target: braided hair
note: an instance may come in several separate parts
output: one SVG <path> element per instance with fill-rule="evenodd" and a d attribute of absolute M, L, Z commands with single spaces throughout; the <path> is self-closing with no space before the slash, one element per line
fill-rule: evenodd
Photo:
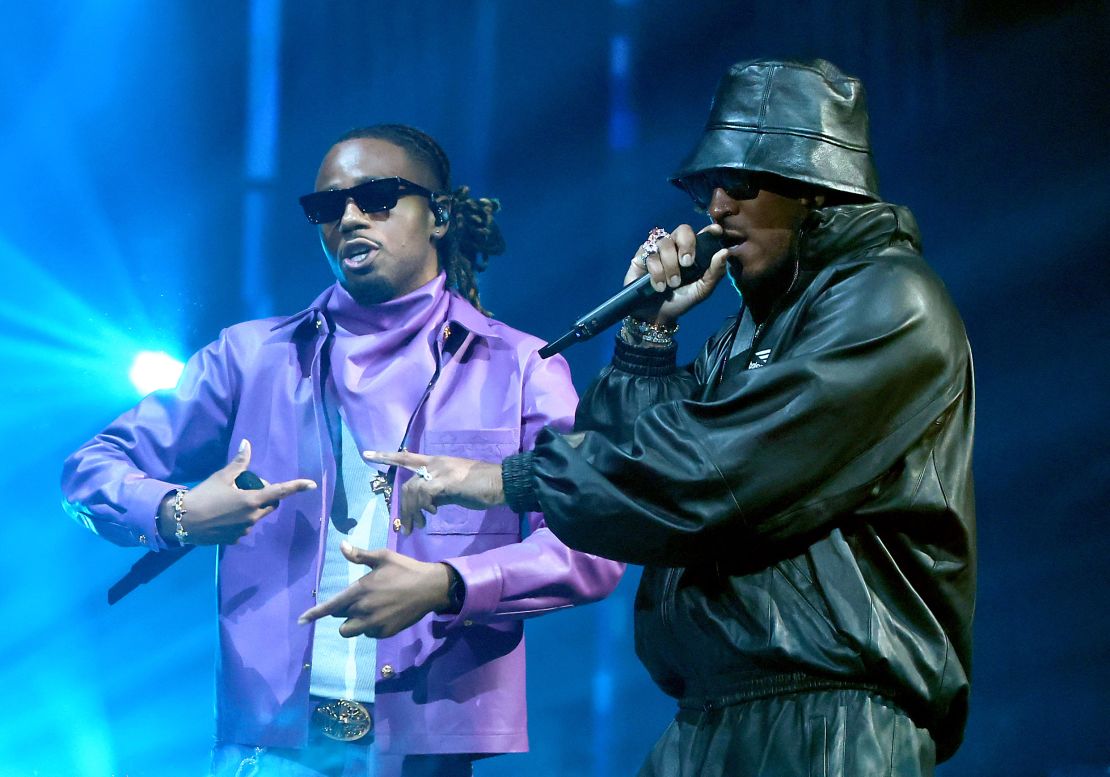
<path fill-rule="evenodd" d="M 448 193 L 435 199 L 447 207 L 450 217 L 450 227 L 438 244 L 438 256 L 447 276 L 447 286 L 455 289 L 486 316 L 492 315 L 480 303 L 476 274 L 486 269 L 490 256 L 504 253 L 505 245 L 499 226 L 494 222 L 494 216 L 501 208 L 496 198 L 473 198 L 467 185 L 450 191 L 450 162 L 442 147 L 429 135 L 413 127 L 400 124 L 379 124 L 354 129 L 341 136 L 335 143 L 366 138 L 383 140 L 404 149 L 413 161 L 425 167 L 434 179 L 436 191 Z"/>

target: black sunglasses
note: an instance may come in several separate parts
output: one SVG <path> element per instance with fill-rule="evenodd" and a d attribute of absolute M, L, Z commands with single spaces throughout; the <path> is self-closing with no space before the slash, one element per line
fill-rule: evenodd
<path fill-rule="evenodd" d="M 700 210 L 707 210 L 715 190 L 721 187 L 730 198 L 737 200 L 747 200 L 756 198 L 761 190 L 758 177 L 747 171 L 724 168 L 716 168 L 692 175 L 681 179 L 680 184 L 689 195 Z"/>
<path fill-rule="evenodd" d="M 406 179 L 398 177 L 389 177 L 371 180 L 346 189 L 319 191 L 298 198 L 308 220 L 317 225 L 336 221 L 341 218 L 349 199 L 353 199 L 357 206 L 365 213 L 385 212 L 393 208 L 401 197 L 412 195 L 422 196 L 432 200 L 435 193 Z"/>

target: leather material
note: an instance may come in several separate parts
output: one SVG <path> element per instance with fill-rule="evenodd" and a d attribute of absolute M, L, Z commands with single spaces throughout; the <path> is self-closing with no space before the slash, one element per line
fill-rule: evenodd
<path fill-rule="evenodd" d="M 860 81 L 841 72 L 833 64 L 820 59 L 807 62 L 764 60 L 734 64 L 718 84 L 702 138 L 670 179 L 677 184 L 690 175 L 716 168 L 729 168 L 768 173 L 878 201 L 878 181 L 870 149 L 865 91 Z"/>
<path fill-rule="evenodd" d="M 570 547 L 645 566 L 635 607 L 637 652 L 658 686 L 677 698 L 732 703 L 765 690 L 786 695 L 846 684 L 880 690 L 934 737 L 941 761 L 956 750 L 966 721 L 974 592 L 974 504 L 971 465 L 974 408 L 971 355 L 962 323 L 943 285 L 921 258 L 915 220 L 906 209 L 880 203 L 818 209 L 800 239 L 798 279 L 742 349 L 721 346 L 737 336 L 738 321 L 728 321 L 690 368 L 636 370 L 634 361 L 620 358 L 600 375 L 579 404 L 574 435 L 540 432 L 534 452 L 532 481 L 550 527 Z M 732 353 L 767 353 L 756 364 Z"/>
<path fill-rule="evenodd" d="M 338 288 L 333 286 L 296 317 L 245 322 L 230 327 L 189 361 L 177 389 L 150 394 L 68 458 L 62 475 L 66 506 L 73 517 L 104 538 L 123 546 L 159 543 L 154 521 L 160 499 L 178 485 L 200 481 L 227 463 L 244 437 L 253 443 L 251 469 L 272 482 L 301 477 L 314 479 L 321 488 L 292 495 L 237 543 L 220 547 L 218 564 L 219 656 L 216 689 L 216 739 L 276 748 L 303 748 L 309 737 L 311 664 L 314 628 L 297 624 L 297 615 L 317 603 L 328 521 L 335 503 L 337 467 L 324 398 L 329 353 L 338 334 L 326 304 Z M 605 597 L 619 581 L 622 565 L 570 551 L 546 529 L 542 514 L 515 515 L 503 506 L 481 511 L 443 505 L 422 530 L 408 535 L 390 530 L 387 548 L 423 561 L 446 561 L 462 577 L 467 592 L 458 615 L 430 615 L 377 644 L 374 740 L 384 753 L 495 753 L 527 750 L 523 618 Z M 427 349 L 440 349 L 441 372 L 435 390 L 425 395 L 427 376 L 409 382 L 407 360 L 348 362 L 351 370 L 379 368 L 410 391 L 394 414 L 411 420 L 410 450 L 493 461 L 531 445 L 541 426 L 569 429 L 576 399 L 565 359 L 539 359 L 540 340 L 486 317 L 452 290 L 446 311 L 453 337 L 423 341 Z M 356 441 L 376 428 L 356 418 L 351 428 Z M 382 315 L 398 312 L 396 304 L 377 306 Z M 401 499 L 392 500 L 391 518 L 398 518 Z M 398 475 L 395 494 L 410 475 Z"/>
<path fill-rule="evenodd" d="M 716 709 L 682 709 L 650 753 L 639 773 L 640 777 L 850 777 L 870 775 L 889 777 L 928 777 L 934 773 L 935 751 L 929 732 L 916 726 L 898 707 L 879 695 L 857 690 L 830 691 L 769 697 Z"/>

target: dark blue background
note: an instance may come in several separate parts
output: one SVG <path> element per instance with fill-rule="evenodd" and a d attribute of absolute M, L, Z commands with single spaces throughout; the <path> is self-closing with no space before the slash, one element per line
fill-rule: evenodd
<path fill-rule="evenodd" d="M 1110 767 L 1110 619 L 1107 612 L 1110 474 L 1107 345 L 1107 5 L 1103 2 L 1005 3 L 750 0 L 746 2 L 308 2 L 272 0 L 225 4 L 85 0 L 20 3 L 0 2 L 0 228 L 0 336 L 5 570 L 0 641 L 0 774 L 179 775 L 202 773 L 211 736 L 214 640 L 211 552 L 196 552 L 155 583 L 109 610 L 103 591 L 137 556 L 97 540 L 61 514 L 56 478 L 62 457 L 138 398 L 125 377 L 135 351 L 155 347 L 184 358 L 228 324 L 262 313 L 299 311 L 330 279 L 314 233 L 296 207 L 333 137 L 352 126 L 389 120 L 418 124 L 440 139 L 454 161 L 456 181 L 501 198 L 508 249 L 482 278 L 482 299 L 502 320 L 548 338 L 618 286 L 628 258 L 649 228 L 697 218 L 665 178 L 697 137 L 716 81 L 729 63 L 758 56 L 824 56 L 863 79 L 869 90 L 875 155 L 885 199 L 912 207 L 923 229 L 926 252 L 964 313 L 978 370 L 977 474 L 981 557 L 972 712 L 966 744 L 941 775 L 1096 775 Z M 637 569 L 606 602 L 528 625 L 531 753 L 480 764 L 479 776 L 631 774 L 674 711 L 632 655 L 630 611 Z M 736 302 L 724 287 L 682 326 L 687 358 Z M 568 352 L 580 389 L 608 358 L 609 335 Z"/>

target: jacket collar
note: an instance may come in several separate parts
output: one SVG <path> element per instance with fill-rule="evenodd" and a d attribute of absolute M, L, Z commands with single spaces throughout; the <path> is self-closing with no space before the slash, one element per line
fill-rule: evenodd
<path fill-rule="evenodd" d="M 271 327 L 272 332 L 289 328 L 293 339 L 310 339 L 320 332 L 331 334 L 335 327 L 324 313 L 325 304 L 332 291 L 332 286 L 325 290 L 304 310 L 280 320 Z M 454 290 L 450 288 L 448 306 L 448 323 L 478 336 L 490 339 L 501 339 L 501 335 L 493 327 L 490 320 Z"/>
<path fill-rule="evenodd" d="M 813 210 L 800 225 L 794 248 L 794 277 L 788 287 L 780 293 L 770 306 L 768 316 L 773 317 L 782 306 L 802 293 L 824 268 L 838 262 L 889 248 L 899 247 L 920 253 L 920 234 L 914 217 L 907 208 L 880 202 L 855 205 L 835 206 Z"/>
<path fill-rule="evenodd" d="M 868 204 L 836 206 L 814 210 L 802 225 L 798 256 L 803 269 L 819 269 L 835 259 L 899 245 L 907 245 L 915 251 L 920 251 L 920 233 L 915 219 L 907 208 L 886 203 L 868 203 Z"/>

